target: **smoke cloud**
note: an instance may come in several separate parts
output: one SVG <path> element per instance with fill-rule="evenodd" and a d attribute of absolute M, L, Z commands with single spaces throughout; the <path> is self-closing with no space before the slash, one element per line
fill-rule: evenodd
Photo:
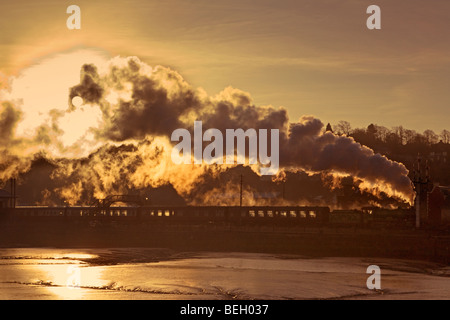
<path fill-rule="evenodd" d="M 236 177 L 245 176 L 244 197 L 248 203 L 288 204 L 313 204 L 330 205 L 336 198 L 335 190 L 343 190 L 342 181 L 349 181 L 355 202 L 364 205 L 375 203 L 385 205 L 413 203 L 414 194 L 405 165 L 390 160 L 355 142 L 352 138 L 325 132 L 323 122 L 312 116 L 305 116 L 294 122 L 290 120 L 285 107 L 255 106 L 249 93 L 230 87 L 211 97 L 200 88 L 193 88 L 176 71 L 161 66 L 151 67 L 135 57 L 117 57 L 102 65 L 88 64 L 82 65 L 79 83 L 69 87 L 65 108 L 48 110 L 44 121 L 26 135 L 17 135 L 14 129 L 28 110 L 21 110 L 20 103 L 13 101 L 2 101 L 0 111 L 0 137 L 2 141 L 1 180 L 29 172 L 37 153 L 50 160 L 54 167 L 49 177 L 52 188 L 42 194 L 51 203 L 52 196 L 69 204 L 84 204 L 111 194 L 123 194 L 133 191 L 145 192 L 169 186 L 188 204 L 236 204 L 236 194 L 239 184 Z M 223 132 L 227 129 L 278 129 L 280 133 L 280 170 L 277 176 L 268 180 L 258 176 L 258 166 L 214 165 L 175 165 L 171 160 L 172 143 L 169 138 L 175 129 L 184 128 L 193 131 L 194 120 L 202 121 L 204 130 L 215 127 Z M 75 129 L 76 139 L 68 145 L 63 138 L 70 133 L 64 123 L 83 115 L 95 118 L 90 125 Z M 81 97 L 84 103 L 81 107 L 72 103 L 73 97 Z M 303 185 L 315 185 L 314 192 L 304 191 Z M 282 190 L 282 184 L 290 191 Z"/>

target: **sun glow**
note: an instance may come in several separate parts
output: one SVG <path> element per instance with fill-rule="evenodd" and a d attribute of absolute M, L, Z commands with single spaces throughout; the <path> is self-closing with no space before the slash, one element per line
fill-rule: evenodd
<path fill-rule="evenodd" d="M 0 92 L 0 99 L 11 101 L 22 110 L 23 116 L 16 130 L 16 137 L 34 137 L 39 129 L 46 128 L 64 148 L 69 148 L 81 139 L 89 136 L 89 128 L 97 126 L 101 116 L 100 110 L 84 104 L 80 97 L 75 97 L 72 101 L 76 109 L 69 113 L 69 89 L 80 82 L 80 71 L 82 66 L 87 63 L 92 63 L 98 66 L 105 65 L 109 58 L 102 52 L 91 49 L 85 49 L 56 54 L 43 58 L 38 62 L 22 70 L 19 75 L 10 79 L 9 90 Z"/>

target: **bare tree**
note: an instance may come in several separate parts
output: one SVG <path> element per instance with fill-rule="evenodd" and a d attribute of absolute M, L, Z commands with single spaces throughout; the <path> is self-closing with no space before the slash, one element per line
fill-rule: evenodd
<path fill-rule="evenodd" d="M 351 133 L 351 124 L 347 121 L 346 121 L 340 120 L 336 126 L 335 125 L 334 131 L 338 134 L 349 136 Z"/>
<path fill-rule="evenodd" d="M 433 131 L 429 129 L 428 129 L 424 131 L 423 136 L 425 137 L 426 141 L 429 145 L 434 144 L 436 144 L 438 141 L 438 135 Z"/>
<path fill-rule="evenodd" d="M 447 144 L 450 143 L 450 131 L 446 130 L 445 128 L 441 133 L 440 136 L 440 140 L 441 138 L 442 142 Z"/>
<path fill-rule="evenodd" d="M 392 128 L 392 132 L 396 134 L 398 138 L 399 143 L 403 145 L 407 143 L 406 137 L 405 130 L 402 126 L 397 126 L 399 127 L 394 127 Z"/>
<path fill-rule="evenodd" d="M 417 134 L 418 133 L 414 130 L 406 129 L 404 133 L 405 135 L 406 143 L 409 144 L 414 142 Z"/>
<path fill-rule="evenodd" d="M 381 126 L 375 125 L 376 129 L 376 138 L 381 141 L 386 142 L 387 138 L 388 134 L 389 136 L 390 131 L 389 129 L 383 126 Z"/>

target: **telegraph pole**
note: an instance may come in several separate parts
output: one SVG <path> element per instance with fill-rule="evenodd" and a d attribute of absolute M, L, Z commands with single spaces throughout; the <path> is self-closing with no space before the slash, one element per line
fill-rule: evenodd
<path fill-rule="evenodd" d="M 413 182 L 415 187 L 416 193 L 415 209 L 416 219 L 416 228 L 419 229 L 421 225 L 421 201 L 422 191 L 427 191 L 426 188 L 430 181 L 429 176 L 428 168 L 428 164 L 426 164 L 426 172 L 425 177 L 422 177 L 421 170 L 421 160 L 420 155 L 417 160 L 417 172 L 415 169 Z"/>
<path fill-rule="evenodd" d="M 240 178 L 240 207 L 242 207 L 242 192 L 243 180 L 243 176 L 241 173 Z"/>

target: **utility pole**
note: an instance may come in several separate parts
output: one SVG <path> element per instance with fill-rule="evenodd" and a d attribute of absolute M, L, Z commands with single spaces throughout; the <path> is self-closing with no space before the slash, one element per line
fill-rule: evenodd
<path fill-rule="evenodd" d="M 416 193 L 415 209 L 416 219 L 416 227 L 418 230 L 421 226 L 421 199 L 423 191 L 427 192 L 427 187 L 430 181 L 428 169 L 428 163 L 426 163 L 426 170 L 425 177 L 422 177 L 421 170 L 421 159 L 419 154 L 417 161 L 417 170 L 414 170 L 414 175 L 413 182 L 415 187 Z"/>
<path fill-rule="evenodd" d="M 240 207 L 242 207 L 242 192 L 243 180 L 243 176 L 241 173 L 240 178 Z"/>

